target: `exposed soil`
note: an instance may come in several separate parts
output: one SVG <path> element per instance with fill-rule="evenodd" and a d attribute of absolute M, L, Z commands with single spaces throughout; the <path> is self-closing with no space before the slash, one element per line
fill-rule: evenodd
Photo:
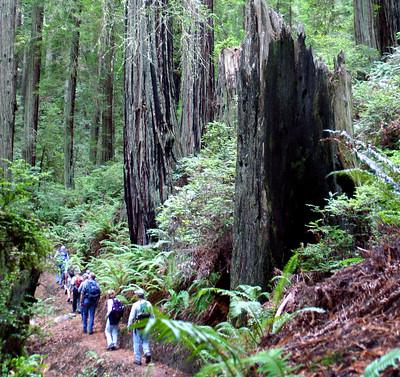
<path fill-rule="evenodd" d="M 147 366 L 146 365 L 138 366 L 133 363 L 133 350 L 122 344 L 120 349 L 113 351 L 107 351 L 104 330 L 104 312 L 101 303 L 96 313 L 94 333 L 90 335 L 82 333 L 81 318 L 79 314 L 74 317 L 70 314 L 71 304 L 67 303 L 64 291 L 55 284 L 54 276 L 48 273 L 43 273 L 36 293 L 37 297 L 49 303 L 44 306 L 51 309 L 49 313 L 41 317 L 37 317 L 33 321 L 45 335 L 31 337 L 28 347 L 30 352 L 47 355 L 44 361 L 46 365 L 45 376 L 49 377 L 70 376 L 106 376 L 110 377 L 131 376 L 142 376 L 161 377 L 168 376 L 183 377 L 191 375 L 158 362 L 159 357 L 153 352 L 153 362 Z M 126 331 L 124 323 L 120 327 L 122 332 Z"/>

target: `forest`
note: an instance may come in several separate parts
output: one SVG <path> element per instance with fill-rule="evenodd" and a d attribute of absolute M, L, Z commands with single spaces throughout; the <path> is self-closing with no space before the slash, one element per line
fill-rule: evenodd
<path fill-rule="evenodd" d="M 0 369 L 3 376 L 75 376 L 80 377 L 157 376 L 303 376 L 400 376 L 400 0 L 0 0 Z M 96 298 L 94 328 L 86 332 L 83 316 L 75 314 L 74 299 L 55 282 L 62 245 L 70 252 L 65 271 L 85 272 L 100 285 L 101 295 Z M 118 327 L 118 345 L 105 342 L 115 299 L 125 308 Z M 145 351 L 146 365 L 139 365 L 134 351 L 139 333 L 150 339 L 151 353 Z M 131 323 L 131 314 L 144 295 L 153 308 L 152 313 Z"/>

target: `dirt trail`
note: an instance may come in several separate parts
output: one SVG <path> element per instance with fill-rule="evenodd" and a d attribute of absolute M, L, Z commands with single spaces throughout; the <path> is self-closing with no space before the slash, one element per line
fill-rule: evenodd
<path fill-rule="evenodd" d="M 51 312 L 41 317 L 36 318 L 32 321 L 43 331 L 44 336 L 36 336 L 30 341 L 29 348 L 30 352 L 47 355 L 45 361 L 46 366 L 45 377 L 61 376 L 106 376 L 110 377 L 131 376 L 146 376 L 157 377 L 166 376 L 185 377 L 189 375 L 157 362 L 157 355 L 153 354 L 154 363 L 148 365 L 138 366 L 133 363 L 133 350 L 120 348 L 115 351 L 107 351 L 104 330 L 101 323 L 101 313 L 96 312 L 94 333 L 90 335 L 82 333 L 81 319 L 80 315 L 73 316 L 69 314 L 71 310 L 71 304 L 67 303 L 64 291 L 55 284 L 54 276 L 48 273 L 43 273 L 36 295 L 39 299 L 46 300 L 50 303 L 45 305 Z"/>

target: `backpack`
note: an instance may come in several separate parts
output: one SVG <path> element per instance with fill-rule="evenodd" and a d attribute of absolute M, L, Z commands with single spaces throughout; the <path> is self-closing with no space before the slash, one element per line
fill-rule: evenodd
<path fill-rule="evenodd" d="M 68 256 L 69 258 L 68 252 L 66 250 L 62 250 L 59 252 L 61 260 L 64 262 L 69 259 Z"/>
<path fill-rule="evenodd" d="M 111 325 L 117 325 L 122 317 L 124 312 L 125 307 L 124 306 L 121 302 L 121 301 L 115 298 L 113 300 L 113 304 L 112 309 L 108 317 Z"/>
<path fill-rule="evenodd" d="M 85 293 L 84 297 L 88 299 L 91 303 L 98 301 L 101 292 L 99 287 L 97 283 L 93 280 L 92 280 L 88 282 L 86 287 L 83 289 L 85 289 Z"/>
<path fill-rule="evenodd" d="M 146 301 L 142 303 L 140 305 L 136 319 L 137 321 L 149 318 L 151 315 L 150 308 Z"/>
<path fill-rule="evenodd" d="M 78 292 L 78 290 L 83 280 L 81 277 L 76 277 L 74 284 L 74 288 L 73 286 L 74 291 Z"/>

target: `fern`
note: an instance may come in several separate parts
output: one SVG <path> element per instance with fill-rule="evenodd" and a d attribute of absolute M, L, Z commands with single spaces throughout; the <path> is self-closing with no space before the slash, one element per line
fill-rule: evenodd
<path fill-rule="evenodd" d="M 295 271 L 298 265 L 299 258 L 298 253 L 295 253 L 289 260 L 285 266 L 282 274 L 279 278 L 279 280 L 274 289 L 273 294 L 272 301 L 275 307 L 277 307 L 282 298 L 285 289 L 290 283 L 290 277 Z"/>
<path fill-rule="evenodd" d="M 285 313 L 275 319 L 273 324 L 271 333 L 273 334 L 277 334 L 287 322 L 291 320 L 300 314 L 307 312 L 314 312 L 322 314 L 325 313 L 325 310 L 320 308 L 314 307 L 305 307 L 307 308 L 299 309 L 292 313 Z"/>
<path fill-rule="evenodd" d="M 398 362 L 400 359 L 400 348 L 395 348 L 389 352 L 378 359 L 375 360 L 367 366 L 365 370 L 364 377 L 377 377 L 387 368 L 391 366 L 394 367 L 398 367 Z"/>
<path fill-rule="evenodd" d="M 261 292 L 261 288 L 257 286 L 243 285 L 239 285 L 236 290 L 228 290 L 216 288 L 203 288 L 198 292 L 197 297 L 201 297 L 205 294 L 211 292 L 230 297 L 229 315 L 229 319 L 233 320 L 237 319 L 236 324 L 238 326 L 243 323 L 243 315 L 247 316 L 246 324 L 255 332 L 256 336 L 261 337 L 263 333 L 263 327 L 262 322 L 268 317 L 269 313 L 264 309 L 259 301 L 256 301 L 261 297 L 269 295 L 265 292 Z"/>
<path fill-rule="evenodd" d="M 195 325 L 189 322 L 165 319 L 158 313 L 154 319 L 148 320 L 145 329 L 146 334 L 150 332 L 159 340 L 170 342 L 180 343 L 187 347 L 191 351 L 193 356 L 199 355 L 204 362 L 211 360 L 217 360 L 230 376 L 236 376 L 239 369 L 240 359 L 243 355 L 243 350 L 232 346 L 228 341 L 212 328 L 208 326 L 203 326 Z M 141 321 L 132 326 L 132 328 L 144 326 Z"/>
<path fill-rule="evenodd" d="M 278 349 L 273 349 L 261 352 L 249 357 L 245 357 L 245 350 L 241 347 L 232 345 L 232 340 L 229 334 L 237 336 L 239 331 L 228 323 L 224 325 L 220 324 L 220 332 L 208 326 L 203 326 L 195 325 L 189 322 L 172 320 L 168 319 L 157 313 L 156 318 L 148 320 L 145 328 L 145 332 L 153 334 L 158 340 L 183 344 L 191 351 L 193 356 L 199 356 L 205 364 L 202 368 L 196 375 L 198 377 L 204 377 L 214 375 L 228 375 L 234 377 L 244 376 L 250 367 L 257 365 L 259 372 L 263 373 L 267 376 L 289 376 L 291 371 L 287 364 L 287 358 L 282 357 L 282 350 Z M 144 323 L 137 323 L 131 328 L 142 327 Z M 223 326 L 225 334 L 221 334 Z"/>

